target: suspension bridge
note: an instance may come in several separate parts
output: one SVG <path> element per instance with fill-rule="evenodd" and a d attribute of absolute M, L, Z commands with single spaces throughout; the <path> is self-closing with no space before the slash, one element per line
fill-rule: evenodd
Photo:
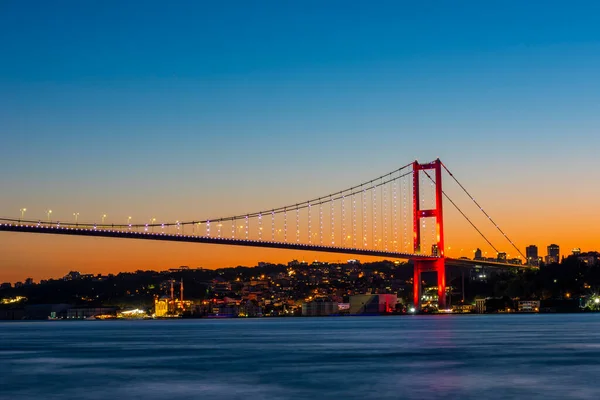
<path fill-rule="evenodd" d="M 0 218 L 0 231 L 117 238 L 231 245 L 363 255 L 410 260 L 414 266 L 414 306 L 419 308 L 421 293 L 421 273 L 433 271 L 437 273 L 439 308 L 445 308 L 446 288 L 446 266 L 468 267 L 476 265 L 503 268 L 527 268 L 527 265 L 509 263 L 505 260 L 471 260 L 464 257 L 452 258 L 445 256 L 443 207 L 444 199 L 458 211 L 487 244 L 500 254 L 497 248 L 442 188 L 442 178 L 444 170 L 525 261 L 525 256 L 514 243 L 452 173 L 440 159 L 427 163 L 412 162 L 386 174 L 341 191 L 286 206 L 238 215 L 200 220 L 159 223 L 154 219 L 144 224 L 131 223 L 131 217 L 123 224 L 95 223 L 80 223 L 76 212 L 74 222 L 52 221 L 48 212 L 46 220 L 28 220 L 24 218 L 25 209 L 21 210 L 21 218 Z"/>

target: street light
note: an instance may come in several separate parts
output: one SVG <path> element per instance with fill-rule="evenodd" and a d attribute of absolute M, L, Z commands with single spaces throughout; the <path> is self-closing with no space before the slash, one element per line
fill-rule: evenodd
<path fill-rule="evenodd" d="M 25 218 L 24 217 L 24 215 L 27 210 L 26 208 L 22 208 L 21 210 L 20 208 L 21 215 L 21 219 Z"/>
<path fill-rule="evenodd" d="M 47 216 L 47 223 L 50 223 L 50 215 L 52 212 L 52 210 L 46 210 Z"/>
<path fill-rule="evenodd" d="M 77 226 L 78 222 L 78 219 L 79 213 L 77 212 L 72 214 L 74 215 L 72 216 L 75 216 L 75 223 Z"/>
<path fill-rule="evenodd" d="M 108 215 L 104 214 L 102 216 L 102 224 L 104 224 L 105 220 L 105 219 L 107 216 Z"/>

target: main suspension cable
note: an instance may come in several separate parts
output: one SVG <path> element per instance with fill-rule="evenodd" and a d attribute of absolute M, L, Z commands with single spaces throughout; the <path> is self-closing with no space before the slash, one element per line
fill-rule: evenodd
<path fill-rule="evenodd" d="M 499 252 L 493 244 L 488 239 L 474 224 L 458 206 L 442 189 L 443 196 L 444 195 L 459 212 L 470 224 L 484 239 L 496 252 L 497 253 Z M 431 176 L 429 175 L 427 171 L 423 170 L 423 171 L 428 178 L 435 184 L 435 182 Z M 446 249 L 441 249 L 444 250 Z"/>
<path fill-rule="evenodd" d="M 458 180 L 449 170 L 445 165 L 446 164 L 441 163 L 444 168 L 448 173 L 454 180 L 471 199 L 482 212 L 506 239 L 517 251 L 525 260 L 527 259 L 521 251 L 507 235 L 489 215 L 466 189 Z"/>

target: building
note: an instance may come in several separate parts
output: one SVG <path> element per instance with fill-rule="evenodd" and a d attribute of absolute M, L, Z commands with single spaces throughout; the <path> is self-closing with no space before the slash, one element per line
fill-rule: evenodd
<path fill-rule="evenodd" d="M 71 308 L 67 310 L 67 319 L 83 319 L 101 316 L 107 316 L 116 317 L 118 308 L 116 307 L 79 307 L 75 308 Z"/>
<path fill-rule="evenodd" d="M 476 306 L 471 304 L 460 304 L 458 305 L 453 305 L 452 308 L 452 312 L 455 313 L 472 313 L 476 311 Z"/>
<path fill-rule="evenodd" d="M 485 313 L 486 311 L 486 299 L 476 299 L 475 302 L 475 311 L 478 313 Z"/>
<path fill-rule="evenodd" d="M 39 320 L 58 319 L 62 319 L 67 317 L 70 305 L 66 304 L 37 304 L 33 305 L 28 305 L 24 307 L 25 314 L 24 318 L 30 320 Z"/>
<path fill-rule="evenodd" d="M 325 316 L 339 314 L 338 302 L 320 301 L 302 302 L 302 316 Z"/>
<path fill-rule="evenodd" d="M 497 255 L 497 262 L 502 263 L 506 263 L 507 261 L 507 253 L 505 252 L 499 252 Z"/>
<path fill-rule="evenodd" d="M 170 298 L 166 296 L 164 296 L 160 298 L 155 298 L 155 316 L 158 317 L 165 317 L 169 312 L 169 308 Z"/>
<path fill-rule="evenodd" d="M 538 300 L 520 300 L 522 301 L 518 301 L 517 308 L 518 312 L 539 312 L 540 306 L 540 301 Z"/>
<path fill-rule="evenodd" d="M 582 253 L 579 255 L 577 257 L 579 261 L 586 264 L 591 266 L 596 265 L 597 265 L 599 260 L 600 260 L 600 253 L 596 252 L 585 252 L 587 253 Z"/>
<path fill-rule="evenodd" d="M 577 256 L 581 255 L 581 249 L 579 248 L 575 248 L 572 250 L 572 254 L 575 256 Z"/>
<path fill-rule="evenodd" d="M 397 299 L 397 295 L 393 294 L 367 294 L 363 295 L 356 295 L 350 296 L 350 314 L 377 314 L 390 313 L 396 310 Z"/>
<path fill-rule="evenodd" d="M 240 316 L 240 306 L 233 304 L 221 304 L 213 307 L 211 316 L 225 318 L 234 318 Z"/>
<path fill-rule="evenodd" d="M 547 247 L 547 249 L 546 264 L 557 263 L 560 261 L 560 253 L 559 246 L 555 244 L 552 244 Z"/>
<path fill-rule="evenodd" d="M 258 305 L 256 301 L 249 300 L 244 302 L 240 306 L 239 312 L 239 316 L 248 317 L 263 317 L 262 307 Z"/>
<path fill-rule="evenodd" d="M 526 252 L 527 264 L 530 265 L 535 265 L 535 266 L 539 265 L 539 261 L 538 248 L 536 245 L 531 245 L 526 247 Z"/>
<path fill-rule="evenodd" d="M 436 257 L 440 256 L 439 251 L 438 245 L 437 244 L 433 244 L 432 247 L 431 254 Z"/>
<path fill-rule="evenodd" d="M 482 253 L 481 249 L 477 248 L 474 255 L 474 260 L 481 260 L 482 258 Z"/>
<path fill-rule="evenodd" d="M 184 292 L 183 279 L 179 283 L 179 300 L 175 296 L 175 280 L 171 280 L 167 282 L 170 286 L 170 296 L 155 297 L 155 308 L 154 315 L 157 317 L 180 316 L 185 312 L 191 312 L 193 306 L 192 301 L 184 300 Z"/>
<path fill-rule="evenodd" d="M 63 280 L 68 281 L 72 280 L 76 280 L 80 279 L 81 275 L 78 271 L 71 271 L 63 277 Z"/>
<path fill-rule="evenodd" d="M 0 320 L 20 320 L 25 319 L 25 310 L 22 308 L 11 308 L 9 309 L 0 309 Z"/>

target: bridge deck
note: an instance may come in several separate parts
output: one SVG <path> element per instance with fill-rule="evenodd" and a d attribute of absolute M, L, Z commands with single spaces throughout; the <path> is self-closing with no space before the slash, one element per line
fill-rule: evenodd
<path fill-rule="evenodd" d="M 122 238 L 144 240 L 213 244 L 282 249 L 297 250 L 372 256 L 394 259 L 419 260 L 432 260 L 438 258 L 430 255 L 417 254 L 379 250 L 318 245 L 273 241 L 237 239 L 233 238 L 200 236 L 194 235 L 171 234 L 122 230 L 101 229 L 90 226 L 79 226 L 69 225 L 65 226 L 55 225 L 47 225 L 42 223 L 34 224 L 0 223 L 0 231 L 30 233 L 113 238 Z M 460 259 L 446 258 L 446 264 L 450 266 L 483 266 L 505 268 L 523 268 L 529 266 Z"/>

